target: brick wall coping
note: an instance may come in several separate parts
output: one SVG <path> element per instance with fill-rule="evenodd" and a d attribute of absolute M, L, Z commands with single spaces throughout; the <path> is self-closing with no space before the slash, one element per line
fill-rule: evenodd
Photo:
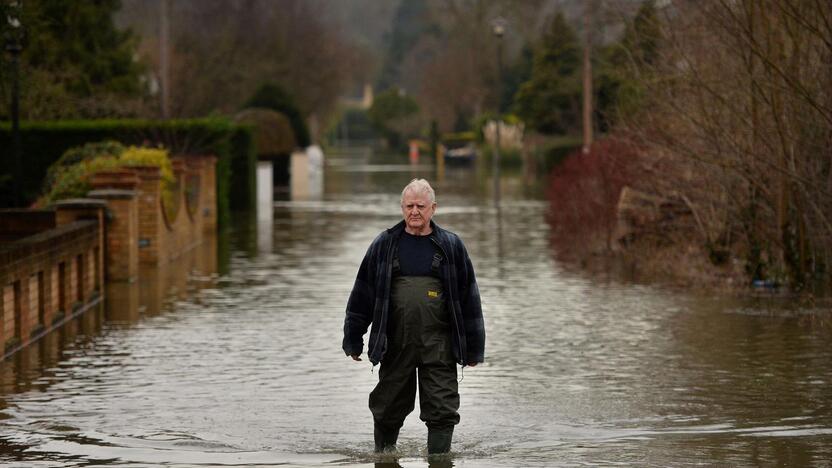
<path fill-rule="evenodd" d="M 89 236 L 93 239 L 97 239 L 98 229 L 98 222 L 94 220 L 83 220 L 70 223 L 8 243 L 0 244 L 0 276 L 6 273 L 5 269 L 25 258 L 64 243 L 74 244 L 82 237 Z"/>
<path fill-rule="evenodd" d="M 52 206 L 61 208 L 100 208 L 107 209 L 107 203 L 104 199 L 88 198 L 72 198 L 55 201 Z"/>
<path fill-rule="evenodd" d="M 93 190 L 87 193 L 88 197 L 92 198 L 113 199 L 130 199 L 136 197 L 136 191 L 132 190 L 120 189 L 99 189 L 97 190 Z"/>
<path fill-rule="evenodd" d="M 137 165 L 129 165 L 124 167 L 126 167 L 133 171 L 140 179 L 149 180 L 157 179 L 161 179 L 161 168 L 157 166 Z"/>
<path fill-rule="evenodd" d="M 24 233 L 28 232 L 33 233 L 52 228 L 55 226 L 55 219 L 54 212 L 50 210 L 14 209 L 0 209 L 0 232 L 19 232 Z"/>

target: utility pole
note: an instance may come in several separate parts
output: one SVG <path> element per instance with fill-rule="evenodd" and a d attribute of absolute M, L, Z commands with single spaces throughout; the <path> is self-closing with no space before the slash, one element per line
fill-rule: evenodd
<path fill-rule="evenodd" d="M 502 39 L 505 32 L 506 21 L 501 16 L 492 21 L 493 32 L 497 39 L 497 95 L 498 97 L 496 126 L 495 133 L 495 144 L 493 150 L 493 167 L 494 189 L 494 200 L 495 206 L 499 207 L 500 199 L 500 152 L 501 140 L 500 136 L 502 117 L 501 113 L 502 95 Z"/>
<path fill-rule="evenodd" d="M 592 95 L 593 91 L 592 82 L 591 52 L 592 44 L 592 23 L 591 19 L 592 9 L 595 5 L 595 1 L 586 1 L 584 5 L 584 10 L 583 21 L 585 41 L 583 49 L 583 139 L 582 154 L 588 154 L 593 141 L 593 121 L 592 116 L 593 112 Z"/>
<path fill-rule="evenodd" d="M 170 116 L 170 106 L 169 108 L 170 88 L 169 39 L 170 33 L 170 0 L 160 0 L 160 21 L 159 40 L 160 44 L 159 57 L 160 68 L 159 72 L 160 78 L 160 103 L 161 117 L 167 120 Z"/>

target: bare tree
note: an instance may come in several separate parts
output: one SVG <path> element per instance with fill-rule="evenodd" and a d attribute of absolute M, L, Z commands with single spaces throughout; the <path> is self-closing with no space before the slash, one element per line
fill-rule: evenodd
<path fill-rule="evenodd" d="M 366 80 L 372 68 L 365 50 L 345 39 L 345 35 L 336 25 L 325 22 L 320 14 L 326 3 L 315 0 L 282 0 L 277 9 L 274 2 L 263 0 L 243 0 L 232 2 L 220 0 L 183 0 L 170 3 L 170 58 L 171 76 L 170 107 L 172 117 L 184 117 L 235 112 L 263 82 L 277 82 L 293 94 L 305 115 L 316 115 L 323 120 L 332 115 L 340 95 L 350 88 L 355 80 Z M 159 59 L 157 36 L 146 23 L 158 18 L 146 15 L 147 3 L 126 6 L 136 13 L 137 29 L 144 32 L 141 50 L 157 70 Z M 122 20 L 130 25 L 130 16 Z"/>
<path fill-rule="evenodd" d="M 651 170 L 662 172 L 652 179 L 657 192 L 685 194 L 702 221 L 702 235 L 709 246 L 737 250 L 747 262 L 749 273 L 756 277 L 784 280 L 799 288 L 832 265 L 832 111 L 832 4 L 824 1 L 754 0 L 701 2 L 677 0 L 664 9 L 664 44 L 659 62 L 644 79 L 648 100 L 643 113 L 626 124 L 633 135 L 651 148 Z"/>

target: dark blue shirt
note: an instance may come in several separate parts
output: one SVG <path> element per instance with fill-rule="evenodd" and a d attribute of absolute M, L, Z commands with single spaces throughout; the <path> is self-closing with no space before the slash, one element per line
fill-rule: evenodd
<path fill-rule="evenodd" d="M 439 277 L 438 271 L 434 272 L 431 267 L 436 249 L 434 244 L 429 236 L 415 236 L 404 231 L 401 236 L 398 243 L 399 275 L 404 276 L 430 276 Z"/>

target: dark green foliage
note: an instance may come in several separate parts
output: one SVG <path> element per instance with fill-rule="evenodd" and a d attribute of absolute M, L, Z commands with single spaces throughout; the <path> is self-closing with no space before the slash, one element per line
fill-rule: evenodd
<path fill-rule="evenodd" d="M 28 0 L 23 3 L 21 22 L 25 37 L 21 61 L 21 98 L 23 115 L 43 118 L 66 117 L 81 117 L 93 115 L 120 115 L 125 113 L 124 105 L 112 97 L 137 98 L 144 95 L 145 89 L 141 77 L 145 67 L 135 60 L 137 40 L 131 32 L 117 29 L 112 18 L 120 6 L 119 0 L 77 1 L 53 0 Z M 8 68 L 4 65 L 0 74 L 0 91 L 5 99 L 10 91 Z M 0 33 L 6 34 L 9 28 L 4 13 L 0 22 Z M 8 111 L 5 105 L 0 110 L 0 116 L 6 116 Z M 91 97 L 108 98 L 91 101 Z"/>
<path fill-rule="evenodd" d="M 70 166 L 82 161 L 92 159 L 103 155 L 118 156 L 125 150 L 125 146 L 116 141 L 110 140 L 97 142 L 87 143 L 82 146 L 71 148 L 64 153 L 56 162 L 53 166 Z"/>
<path fill-rule="evenodd" d="M 54 163 L 50 165 L 43 183 L 44 190 L 54 184 L 58 172 L 62 169 L 76 164 L 82 161 L 89 160 L 105 155 L 117 157 L 125 151 L 125 146 L 118 142 L 110 140 L 106 141 L 87 143 L 82 146 L 70 148 Z"/>
<path fill-rule="evenodd" d="M 122 93 L 135 93 L 139 91 L 139 76 L 141 69 L 133 59 L 135 51 L 135 40 L 130 32 L 117 30 L 113 21 L 113 16 L 120 6 L 119 0 L 100 0 L 93 2 L 68 2 L 64 0 L 37 0 L 30 2 L 25 2 L 32 12 L 34 22 L 27 47 L 28 62 L 33 67 L 64 71 L 67 77 L 65 84 L 70 93 L 82 96 L 90 96 L 98 89 Z"/>
<path fill-rule="evenodd" d="M 567 156 L 576 152 L 582 147 L 582 139 L 575 137 L 560 137 L 545 145 L 540 153 L 535 155 L 538 161 L 538 166 L 541 173 L 550 173 L 553 168 L 557 166 L 565 160 Z"/>
<path fill-rule="evenodd" d="M 256 200 L 256 178 L 257 150 L 253 130 L 246 126 L 235 126 L 231 131 L 231 137 L 222 145 L 227 146 L 230 157 L 218 160 L 217 174 L 221 170 L 231 174 L 229 198 L 231 210 L 247 210 L 254 211 Z"/>
<path fill-rule="evenodd" d="M 514 97 L 518 92 L 523 83 L 527 82 L 531 77 L 533 65 L 534 51 L 532 45 L 526 44 L 522 49 L 520 54 L 515 62 L 501 71 L 501 84 L 502 82 L 500 101 L 500 106 L 499 113 L 508 113 L 513 103 Z"/>
<path fill-rule="evenodd" d="M 632 22 L 627 25 L 621 41 L 608 47 L 601 51 L 597 75 L 597 108 L 599 125 L 602 132 L 607 131 L 620 117 L 630 115 L 639 109 L 644 96 L 645 82 L 650 79 L 651 69 L 658 59 L 658 50 L 662 37 L 654 0 L 646 0 L 642 4 Z"/>
<path fill-rule="evenodd" d="M 221 224 L 227 225 L 230 208 L 247 208 L 253 206 L 256 163 L 256 156 L 252 134 L 249 128 L 236 125 L 224 119 L 195 119 L 189 120 L 154 121 L 146 120 L 104 120 L 37 122 L 25 122 L 21 124 L 21 136 L 26 164 L 22 167 L 22 198 L 30 204 L 39 195 L 49 166 L 60 158 L 67 149 L 82 146 L 89 142 L 113 140 L 125 145 L 162 145 L 170 150 L 172 154 L 212 154 L 218 157 L 216 170 L 218 219 Z M 0 207 L 11 207 L 14 199 L 10 180 L 2 177 L 11 173 L 10 159 L 3 156 L 0 160 Z M 11 140 L 10 125 L 0 125 L 0 148 L 8 148 Z"/>
<path fill-rule="evenodd" d="M 517 115 L 533 129 L 546 134 L 563 134 L 575 130 L 580 120 L 580 52 L 577 36 L 562 14 L 558 13 L 552 20 L 548 29 L 535 51 L 530 79 L 521 85 L 515 97 L 515 108 Z"/>
<path fill-rule="evenodd" d="M 654 65 L 658 58 L 658 48 L 662 38 L 661 31 L 654 0 L 644 0 L 632 22 L 626 29 L 622 43 L 627 50 L 631 53 L 633 61 L 640 65 Z"/>
<path fill-rule="evenodd" d="M 429 8 L 425 0 L 407 0 L 400 3 L 394 17 L 390 34 L 385 42 L 390 44 L 383 63 L 376 85 L 377 89 L 383 91 L 393 87 L 400 82 L 399 69 L 402 61 L 423 35 L 438 32 L 437 25 L 432 22 Z"/>
<path fill-rule="evenodd" d="M 417 102 L 411 97 L 400 90 L 391 88 L 377 95 L 367 113 L 369 119 L 375 128 L 384 135 L 392 147 L 397 147 L 401 145 L 403 141 L 403 137 L 408 137 L 398 127 L 397 123 L 403 122 L 407 119 L 418 115 L 419 109 Z"/>
<path fill-rule="evenodd" d="M 378 127 L 383 128 L 388 121 L 408 116 L 418 112 L 418 105 L 414 99 L 399 90 L 391 89 L 377 95 L 367 114 L 371 122 Z"/>
<path fill-rule="evenodd" d="M 276 84 L 268 83 L 260 86 L 246 103 L 243 108 L 264 108 L 273 110 L 282 113 L 289 119 L 295 134 L 295 139 L 300 146 L 305 147 L 311 145 L 311 138 L 303 116 L 301 113 L 292 96 L 287 93 L 283 88 Z"/>

